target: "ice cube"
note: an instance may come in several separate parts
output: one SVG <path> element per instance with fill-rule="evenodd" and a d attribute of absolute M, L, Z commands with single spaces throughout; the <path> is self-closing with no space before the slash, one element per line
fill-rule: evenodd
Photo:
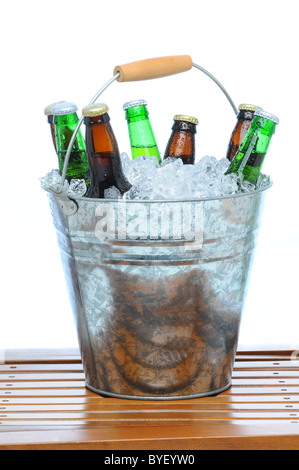
<path fill-rule="evenodd" d="M 46 190 L 47 190 L 52 186 L 57 185 L 55 184 L 60 184 L 61 180 L 61 176 L 58 169 L 54 169 L 49 172 L 43 177 L 39 178 L 40 183 L 42 188 Z M 64 186 L 67 191 L 69 184 L 65 179 Z"/>
<path fill-rule="evenodd" d="M 270 185 L 271 183 L 271 179 L 269 175 L 266 175 L 261 173 L 259 176 L 257 183 L 257 188 L 264 188 Z"/>
<path fill-rule="evenodd" d="M 242 181 L 240 182 L 239 183 L 239 188 L 240 192 L 247 192 L 254 191 L 255 189 L 255 185 L 247 181 Z"/>
<path fill-rule="evenodd" d="M 215 170 L 216 174 L 220 176 L 224 174 L 226 172 L 230 165 L 230 161 L 226 158 L 221 158 L 215 165 Z"/>
<path fill-rule="evenodd" d="M 70 196 L 78 197 L 82 197 L 86 192 L 87 191 L 87 187 L 84 179 L 72 179 L 70 182 L 69 188 L 67 190 L 67 194 Z"/>
<path fill-rule="evenodd" d="M 127 162 L 131 161 L 131 160 L 127 153 L 126 152 L 122 152 L 120 155 L 120 157 L 122 164 L 126 163 Z"/>
<path fill-rule="evenodd" d="M 239 188 L 238 185 L 238 178 L 236 174 L 231 173 L 226 175 L 222 176 L 221 180 L 222 190 L 223 195 L 228 195 L 232 194 L 237 193 Z"/>
<path fill-rule="evenodd" d="M 111 187 L 104 190 L 104 198 L 107 199 L 117 199 L 121 197 L 122 196 L 120 191 L 114 186 Z"/>
<path fill-rule="evenodd" d="M 195 171 L 197 171 L 201 173 L 206 172 L 211 172 L 215 171 L 216 166 L 218 162 L 218 161 L 215 157 L 211 156 L 205 156 L 199 160 L 194 166 L 195 167 Z"/>
<path fill-rule="evenodd" d="M 58 169 L 53 169 L 53 170 L 49 172 L 43 177 L 39 178 L 40 183 L 42 188 L 47 190 L 50 186 L 57 184 L 59 184 L 61 180 L 61 177 Z"/>
<path fill-rule="evenodd" d="M 167 157 L 166 159 L 162 161 L 161 166 L 162 167 L 164 167 L 170 164 L 171 165 L 173 165 L 173 168 L 176 169 L 180 169 L 184 165 L 182 160 L 181 158 Z"/>
<path fill-rule="evenodd" d="M 140 156 L 134 160 L 127 161 L 125 160 L 123 165 L 123 169 L 126 176 L 129 181 L 133 185 L 140 183 L 144 178 L 153 178 L 156 172 L 159 165 L 158 160 L 154 157 L 148 157 Z"/>

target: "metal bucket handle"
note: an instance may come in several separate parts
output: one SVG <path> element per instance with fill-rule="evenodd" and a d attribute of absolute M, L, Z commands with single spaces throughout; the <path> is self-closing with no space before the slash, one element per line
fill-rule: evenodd
<path fill-rule="evenodd" d="M 189 55 L 180 55 L 176 56 L 172 56 L 149 59 L 133 62 L 115 67 L 113 76 L 96 94 L 88 105 L 94 104 L 100 95 L 116 80 L 121 82 L 147 80 L 171 75 L 187 71 L 193 67 L 201 71 L 214 81 L 226 96 L 232 107 L 236 115 L 238 113 L 236 106 L 228 93 L 218 80 L 206 70 L 200 66 L 194 63 Z M 72 148 L 77 134 L 85 117 L 81 116 L 71 138 L 66 154 L 62 173 L 61 182 L 49 188 L 59 200 L 59 205 L 62 212 L 66 215 L 72 215 L 76 213 L 78 209 L 77 202 L 68 197 L 64 189 L 64 184 L 68 165 Z"/>

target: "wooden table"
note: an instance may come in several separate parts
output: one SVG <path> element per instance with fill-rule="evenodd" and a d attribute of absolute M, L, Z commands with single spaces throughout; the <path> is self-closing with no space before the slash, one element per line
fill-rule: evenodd
<path fill-rule="evenodd" d="M 235 364 L 232 388 L 218 396 L 198 399 L 160 402 L 105 398 L 88 391 L 85 387 L 81 361 L 77 350 L 31 350 L 19 351 L 6 351 L 4 364 L 0 364 L 0 450 L 104 449 L 105 451 L 142 449 L 154 450 L 239 449 L 299 449 L 299 360 L 291 360 L 291 352 L 238 352 Z"/>

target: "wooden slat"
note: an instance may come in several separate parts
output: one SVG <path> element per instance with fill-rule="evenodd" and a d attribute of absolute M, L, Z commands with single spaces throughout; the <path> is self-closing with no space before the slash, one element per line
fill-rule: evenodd
<path fill-rule="evenodd" d="M 0 374 L 5 373 L 12 375 L 17 373 L 28 372 L 40 372 L 44 373 L 49 372 L 53 373 L 58 372 L 69 373 L 67 372 L 78 373 L 83 373 L 83 368 L 81 363 L 64 363 L 56 363 L 50 364 L 46 363 L 38 363 L 34 364 L 28 363 L 14 365 L 8 364 L 0 364 Z"/>
<path fill-rule="evenodd" d="M 72 381 L 84 380 L 84 372 L 71 372 L 67 371 L 55 372 L 57 371 L 51 372 L 50 371 L 43 373 L 30 371 L 22 373 L 21 372 L 15 373 L 5 373 L 0 371 L 0 389 L 3 382 L 12 382 L 15 384 L 19 382 L 30 381 L 34 382 L 47 381 L 64 381 L 65 379 Z M 299 375 L 299 369 L 279 370 L 273 370 L 268 371 L 264 369 L 262 370 L 247 370 L 242 370 L 234 371 L 233 376 L 233 381 L 237 382 L 238 380 L 255 378 L 274 379 L 283 379 L 294 378 L 298 379 Z"/>
<path fill-rule="evenodd" d="M 40 389 L 52 389 L 81 388 L 84 384 L 84 380 L 69 380 L 61 381 L 57 380 L 49 381 L 13 381 L 13 379 L 8 382 L 0 382 L 0 396 L 2 396 L 5 391 L 13 390 Z M 278 379 L 265 377 L 260 377 L 263 382 L 262 386 L 269 387 L 269 386 L 280 387 L 284 384 L 290 386 L 299 386 L 299 378 L 290 378 L 282 377 Z M 237 387 L 244 387 L 255 386 L 257 382 L 258 378 L 235 378 L 237 379 L 232 378 L 232 384 Z"/>
<path fill-rule="evenodd" d="M 65 372 L 56 373 L 58 372 L 49 373 L 27 373 L 5 374 L 0 372 L 0 389 L 3 383 L 7 383 L 9 382 L 17 385 L 19 381 L 23 385 L 24 381 L 31 382 L 49 381 L 51 382 L 62 381 L 66 379 L 69 381 L 84 381 L 84 374 L 82 373 Z"/>
<path fill-rule="evenodd" d="M 70 348 L 62 351 L 58 349 L 39 349 L 5 350 L 4 356 L 4 360 L 5 364 L 13 364 L 11 365 L 26 363 L 26 364 L 35 363 L 43 364 L 44 363 L 81 363 L 81 360 L 79 350 L 76 348 Z"/>
<path fill-rule="evenodd" d="M 83 368 L 77 350 L 42 350 L 38 351 L 10 351 L 5 354 L 5 364 L 0 364 L 0 449 L 111 449 L 115 450 L 132 449 L 299 449 L 299 361 L 291 360 L 291 351 L 242 352 L 237 354 L 231 388 L 218 396 L 193 399 L 160 401 L 105 398 L 91 392 L 85 388 Z"/>
<path fill-rule="evenodd" d="M 46 405 L 51 405 L 58 406 L 62 404 L 71 405 L 97 405 L 104 406 L 107 410 L 111 407 L 124 407 L 129 410 L 133 405 L 127 399 L 125 403 L 120 400 L 112 402 L 105 398 L 103 402 L 99 402 L 98 396 L 93 394 L 88 395 L 86 394 L 71 396 L 66 390 L 65 396 L 61 392 L 60 396 L 51 392 L 46 396 L 38 395 L 36 398 L 34 395 L 26 396 L 5 396 L 0 399 L 0 409 L 8 404 L 13 405 L 23 405 L 28 406 L 37 404 L 37 406 Z M 243 404 L 241 403 L 268 404 L 279 403 L 290 404 L 299 403 L 299 396 L 298 398 L 299 388 L 295 394 L 290 392 L 294 389 L 289 389 L 277 390 L 276 394 L 258 393 L 238 393 L 226 395 L 222 394 L 215 397 L 205 397 L 200 399 L 201 406 L 212 403 L 218 406 L 229 404 Z M 179 403 L 181 407 L 189 406 L 190 401 L 186 400 L 180 400 Z M 156 402 L 154 406 L 161 408 L 165 406 L 164 402 Z M 168 405 L 169 407 L 178 402 L 172 400 Z M 144 401 L 142 403 L 149 403 L 153 403 Z"/>

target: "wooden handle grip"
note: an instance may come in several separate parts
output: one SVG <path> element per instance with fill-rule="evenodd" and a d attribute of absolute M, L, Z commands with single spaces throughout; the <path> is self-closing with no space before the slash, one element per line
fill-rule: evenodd
<path fill-rule="evenodd" d="M 120 82 L 144 80 L 158 78 L 175 74 L 187 71 L 192 68 L 192 60 L 190 56 L 186 55 L 180 55 L 176 56 L 172 56 L 157 58 L 147 59 L 126 64 L 114 67 L 114 76 L 118 71 L 121 75 L 116 80 Z"/>

